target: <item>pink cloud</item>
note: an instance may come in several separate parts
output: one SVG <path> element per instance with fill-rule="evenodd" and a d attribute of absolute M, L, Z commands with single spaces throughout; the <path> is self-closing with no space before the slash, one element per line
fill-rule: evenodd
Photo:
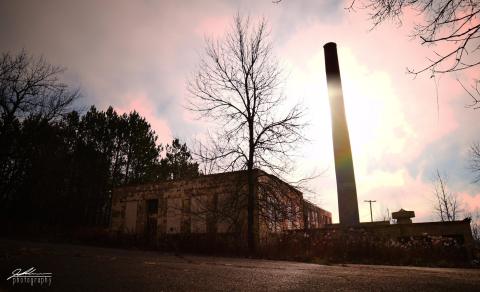
<path fill-rule="evenodd" d="M 224 33 L 226 31 L 231 27 L 233 16 L 222 15 L 224 16 L 213 16 L 204 18 L 200 20 L 198 25 L 194 28 L 194 32 L 199 36 L 215 37 L 221 37 Z"/>
<path fill-rule="evenodd" d="M 148 98 L 146 94 L 140 93 L 138 94 L 128 94 L 122 97 L 123 102 L 124 106 L 118 106 L 116 109 L 119 114 L 128 113 L 135 110 L 149 122 L 158 137 L 157 143 L 161 143 L 163 144 L 170 143 L 173 137 L 169 126 L 167 122 L 159 117 L 159 116 L 155 111 L 155 104 L 153 104 L 150 98 Z"/>
<path fill-rule="evenodd" d="M 469 193 L 463 192 L 459 194 L 461 201 L 464 205 L 464 208 L 467 212 L 475 209 L 480 208 L 480 193 L 475 193 L 473 194 Z"/>

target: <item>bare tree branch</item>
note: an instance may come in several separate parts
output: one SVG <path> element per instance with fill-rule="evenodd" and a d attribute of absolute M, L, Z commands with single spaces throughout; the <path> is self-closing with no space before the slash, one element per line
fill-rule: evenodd
<path fill-rule="evenodd" d="M 207 39 L 205 54 L 196 72 L 187 85 L 192 97 L 189 101 L 188 108 L 203 117 L 215 121 L 220 127 L 211 135 L 208 147 L 203 145 L 197 155 L 201 160 L 222 171 L 247 170 L 249 179 L 248 186 L 249 246 L 251 245 L 253 225 L 253 209 L 258 202 L 255 202 L 253 169 L 264 168 L 277 175 L 288 174 L 291 169 L 291 151 L 295 149 L 297 144 L 304 139 L 302 131 L 306 124 L 302 122 L 303 110 L 298 104 L 286 112 L 282 112 L 282 104 L 285 98 L 279 91 L 283 78 L 277 62 L 272 53 L 266 21 L 262 19 L 257 25 L 252 25 L 249 17 L 243 18 L 238 15 L 234 19 L 232 30 L 222 39 L 217 40 Z"/>
<path fill-rule="evenodd" d="M 64 68 L 51 65 L 43 58 L 36 59 L 27 55 L 26 51 L 21 51 L 18 55 L 13 56 L 8 53 L 4 53 L 0 58 L 0 113 L 4 121 L 4 126 L 8 125 L 15 118 L 23 118 L 30 115 L 36 116 L 47 119 L 51 119 L 63 114 L 68 110 L 73 101 L 79 97 L 79 90 L 70 90 L 68 86 L 60 81 L 60 76 L 65 70 Z"/>
<path fill-rule="evenodd" d="M 470 168 L 472 172 L 473 172 L 475 176 L 474 180 L 475 184 L 480 182 L 480 145 L 478 142 L 471 145 L 470 150 Z"/>
<path fill-rule="evenodd" d="M 435 202 L 434 209 L 438 216 L 441 221 L 453 221 L 457 220 L 459 216 L 462 211 L 460 208 L 461 203 L 460 202 L 457 195 L 448 191 L 445 179 L 440 173 L 438 169 L 435 176 L 434 191 Z"/>
<path fill-rule="evenodd" d="M 421 21 L 415 25 L 412 34 L 412 38 L 418 38 L 422 45 L 440 47 L 443 51 L 434 50 L 435 58 L 427 58 L 429 63 L 417 69 L 407 68 L 407 72 L 415 76 L 427 72 L 432 76 L 439 74 L 450 73 L 478 68 L 480 64 L 480 46 L 478 42 L 480 35 L 480 2 L 471 0 L 368 0 L 358 1 L 352 0 L 346 10 L 353 10 L 355 4 L 359 2 L 358 7 L 370 11 L 370 18 L 373 24 L 372 29 L 386 21 L 391 20 L 401 24 L 405 13 L 409 10 L 413 10 L 421 17 Z M 477 109 L 480 97 L 479 91 L 468 91 L 462 83 L 462 86 L 474 100 L 474 104 L 467 107 Z M 474 80 L 476 89 L 479 81 Z"/>

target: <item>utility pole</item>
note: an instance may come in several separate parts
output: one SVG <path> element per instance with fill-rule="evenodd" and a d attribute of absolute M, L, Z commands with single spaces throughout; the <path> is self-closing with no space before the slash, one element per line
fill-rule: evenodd
<path fill-rule="evenodd" d="M 371 222 L 373 222 L 372 207 L 372 203 L 377 201 L 375 200 L 364 200 L 364 202 L 368 202 L 370 206 Z"/>

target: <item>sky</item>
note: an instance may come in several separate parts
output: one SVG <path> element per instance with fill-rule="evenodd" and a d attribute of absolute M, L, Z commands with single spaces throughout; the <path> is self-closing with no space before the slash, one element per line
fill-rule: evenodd
<path fill-rule="evenodd" d="M 467 108 L 471 100 L 456 79 L 468 81 L 478 77 L 478 69 L 432 78 L 427 74 L 414 77 L 406 73 L 406 68 L 420 68 L 432 53 L 432 47 L 424 47 L 410 37 L 412 27 L 419 17 L 407 12 L 402 25 L 386 23 L 372 30 L 366 10 L 347 11 L 348 1 L 325 0 L 283 1 L 277 4 L 269 0 L 243 1 L 187 1 L 80 1 L 66 0 L 50 1 L 0 0 L 0 52 L 18 53 L 22 48 L 32 55 L 45 57 L 50 63 L 66 67 L 65 82 L 81 89 L 82 97 L 78 102 L 78 108 L 87 108 L 93 104 L 101 110 L 111 105 L 120 113 L 136 110 L 149 121 L 163 144 L 169 143 L 174 136 L 190 143 L 205 134 L 209 126 L 205 121 L 199 120 L 185 108 L 189 95 L 185 85 L 197 67 L 205 47 L 205 37 L 219 38 L 231 28 L 233 17 L 237 12 L 256 21 L 263 17 L 267 20 L 274 54 L 286 73 L 284 93 L 290 103 L 301 102 L 306 109 L 305 119 L 309 124 L 304 134 L 309 141 L 300 145 L 294 157 L 297 169 L 287 179 L 294 180 L 316 173 L 322 174 L 308 185 L 314 193 L 305 194 L 306 198 L 333 213 L 333 220 L 338 222 L 337 202 L 330 117 L 324 66 L 323 45 L 330 41 L 337 42 L 347 118 L 351 140 L 361 221 L 370 221 L 369 205 L 363 200 L 377 200 L 373 205 L 373 219 L 381 219 L 386 213 L 403 209 L 416 211 L 415 223 L 436 220 L 433 209 L 433 177 L 437 169 L 446 177 L 449 190 L 459 196 L 465 209 L 480 208 L 480 184 L 472 184 L 474 176 L 469 169 L 469 147 L 480 140 L 479 129 L 480 111 Z"/>

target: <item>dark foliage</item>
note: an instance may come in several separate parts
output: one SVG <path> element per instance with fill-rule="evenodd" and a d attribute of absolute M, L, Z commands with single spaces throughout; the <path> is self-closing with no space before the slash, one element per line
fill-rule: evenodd
<path fill-rule="evenodd" d="M 163 147 L 157 144 L 157 137 L 148 122 L 135 111 L 120 116 L 111 106 L 105 111 L 99 111 L 93 106 L 83 115 L 68 109 L 79 95 L 77 90 L 72 91 L 64 84 L 59 81 L 63 69 L 49 64 L 44 60 L 31 58 L 24 51 L 15 57 L 5 53 L 0 58 L 0 219 L 10 223 L 6 226 L 26 226 L 30 229 L 41 226 L 54 231 L 76 226 L 108 226 L 110 215 L 110 204 L 112 189 L 120 185 L 150 182 L 157 180 L 181 178 L 199 175 L 197 164 L 192 161 L 188 148 L 177 139 L 165 147 L 166 157 L 161 158 Z"/>
<path fill-rule="evenodd" d="M 110 215 L 110 202 L 112 189 L 120 185 L 150 182 L 157 180 L 188 177 L 199 175 L 197 164 L 192 161 L 188 148 L 177 139 L 173 140 L 172 145 L 166 145 L 166 156 L 161 158 L 162 147 L 156 144 L 157 138 L 149 123 L 135 111 L 128 114 L 118 115 L 111 106 L 107 111 L 98 111 L 93 105 L 86 114 L 81 116 L 74 110 L 61 119 L 53 121 L 38 117 L 30 117 L 22 121 L 16 120 L 14 136 L 15 150 L 8 160 L 16 167 L 16 173 L 11 175 L 11 181 L 0 181 L 2 190 L 9 189 L 8 195 L 2 193 L 1 215 L 15 222 L 68 226 L 108 226 Z"/>
<path fill-rule="evenodd" d="M 192 161 L 192 155 L 189 150 L 186 144 L 181 144 L 180 139 L 174 139 L 171 145 L 167 144 L 165 148 L 165 156 L 160 160 L 160 164 L 157 166 L 155 174 L 157 180 L 172 180 L 190 178 L 195 177 L 199 175 L 198 163 Z"/>

